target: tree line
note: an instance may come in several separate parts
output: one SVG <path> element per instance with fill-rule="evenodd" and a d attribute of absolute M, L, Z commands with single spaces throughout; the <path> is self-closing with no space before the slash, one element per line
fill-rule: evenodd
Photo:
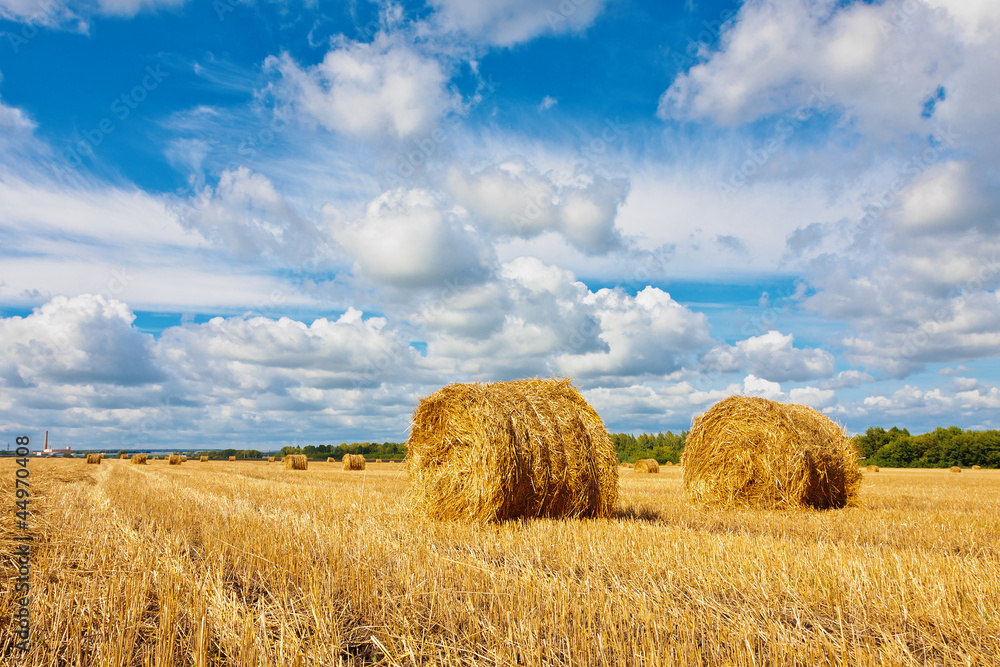
<path fill-rule="evenodd" d="M 346 453 L 363 455 L 367 459 L 373 459 L 380 458 L 386 460 L 399 460 L 404 458 L 406 454 L 405 443 L 391 442 L 378 443 L 368 442 L 350 444 L 344 443 L 335 446 L 331 444 L 317 445 L 319 446 L 308 445 L 304 447 L 293 447 L 289 446 L 283 447 L 280 451 L 282 455 L 297 454 L 304 454 L 309 458 L 318 458 L 333 457 L 341 460 Z"/>
<path fill-rule="evenodd" d="M 922 468 L 978 465 L 993 468 L 1000 467 L 1000 430 L 973 431 L 953 426 L 948 428 L 938 428 L 931 432 L 912 436 L 907 429 L 871 427 L 865 433 L 854 438 L 855 445 L 865 459 L 864 463 L 887 467 L 913 467 Z"/>
<path fill-rule="evenodd" d="M 895 427 L 887 430 L 882 427 L 870 427 L 865 433 L 854 437 L 853 442 L 863 459 L 863 463 L 887 467 L 949 467 L 953 465 L 964 467 L 975 465 L 992 468 L 1000 468 L 1000 430 L 964 430 L 958 427 L 938 428 L 928 433 L 912 435 L 908 430 Z M 632 434 L 628 433 L 609 433 L 619 461 L 633 462 L 643 458 L 654 458 L 661 464 L 668 462 L 679 463 L 689 431 L 668 432 Z M 347 453 L 362 455 L 369 459 L 402 460 L 406 454 L 406 443 L 394 442 L 347 443 L 281 447 L 280 455 L 303 454 L 310 458 L 333 457 L 340 460 Z M 227 449 L 196 453 L 214 459 L 226 459 L 232 455 L 240 459 L 262 458 L 268 454 L 257 450 Z"/>

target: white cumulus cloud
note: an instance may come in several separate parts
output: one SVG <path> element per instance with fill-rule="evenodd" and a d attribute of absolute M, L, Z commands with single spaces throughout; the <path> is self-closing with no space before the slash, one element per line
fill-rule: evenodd
<path fill-rule="evenodd" d="M 302 68 L 287 54 L 267 59 L 267 66 L 276 69 L 282 75 L 278 87 L 282 96 L 303 114 L 327 129 L 368 140 L 381 138 L 407 139 L 429 132 L 441 116 L 458 107 L 459 99 L 448 88 L 449 75 L 439 59 L 421 54 L 399 33 L 379 33 L 371 44 L 340 39 L 319 64 Z"/>

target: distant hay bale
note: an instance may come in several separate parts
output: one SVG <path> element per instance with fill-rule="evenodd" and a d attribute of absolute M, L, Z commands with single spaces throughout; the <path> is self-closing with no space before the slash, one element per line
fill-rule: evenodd
<path fill-rule="evenodd" d="M 181 456 L 181 460 L 182 462 L 186 462 L 188 460 L 187 456 L 182 454 Z"/>
<path fill-rule="evenodd" d="M 228 457 L 228 459 L 230 462 L 234 462 L 236 461 L 236 457 L 235 456 L 232 456 Z"/>
<path fill-rule="evenodd" d="M 599 415 L 567 379 L 532 379 L 507 382 L 450 384 L 421 400 L 414 413 L 405 461 L 416 500 L 428 515 L 441 519 L 460 518 L 482 523 L 524 517 L 609 517 L 615 508 L 618 495 L 618 461 L 613 444 Z"/>
<path fill-rule="evenodd" d="M 345 454 L 342 460 L 342 464 L 343 470 L 366 470 L 366 461 L 363 455 L 355 454 Z"/>
<path fill-rule="evenodd" d="M 128 455 L 126 454 L 120 454 L 119 456 L 119 460 L 126 460 L 128 459 Z"/>
<path fill-rule="evenodd" d="M 375 461 L 375 463 L 380 464 L 382 463 L 382 459 L 378 458 Z"/>
<path fill-rule="evenodd" d="M 659 467 L 658 462 L 654 459 L 650 458 L 648 459 L 640 459 L 636 461 L 633 470 L 636 473 L 659 473 Z"/>
<path fill-rule="evenodd" d="M 695 419 L 688 435 L 682 460 L 684 486 L 692 501 L 713 505 L 770 508 L 790 508 L 808 506 L 820 509 L 837 508 L 856 504 L 861 475 L 858 469 L 858 453 L 839 426 L 812 408 L 799 405 L 785 405 L 761 398 L 734 396 L 723 400 Z"/>
<path fill-rule="evenodd" d="M 168 461 L 169 465 L 179 465 L 182 463 L 182 459 L 181 455 L 175 454 L 170 454 Z"/>
<path fill-rule="evenodd" d="M 203 455 L 199 457 L 199 462 L 203 462 L 201 463 L 207 462 L 209 461 L 209 457 L 205 455 Z"/>
<path fill-rule="evenodd" d="M 150 460 L 153 461 L 159 460 L 158 459 L 158 457 L 154 455 L 155 456 L 152 456 Z"/>
<path fill-rule="evenodd" d="M 307 470 L 308 462 L 306 455 L 289 455 L 284 457 L 284 465 L 285 469 L 302 470 Z"/>
<path fill-rule="evenodd" d="M 981 470 L 981 466 L 979 465 L 973 465 L 972 468 L 972 470 Z"/>
<path fill-rule="evenodd" d="M 669 467 L 675 466 L 674 465 L 674 463 L 672 461 L 668 460 L 664 463 L 664 466 Z"/>
<path fill-rule="evenodd" d="M 873 465 L 868 465 L 866 469 L 869 472 L 879 472 L 880 468 L 876 465 L 872 464 Z"/>
<path fill-rule="evenodd" d="M 98 454 L 87 454 L 86 459 L 86 464 L 94 464 L 101 465 L 102 457 Z"/>
<path fill-rule="evenodd" d="M 954 473 L 959 473 L 963 470 L 960 467 L 956 466 L 951 466 L 949 470 Z"/>
<path fill-rule="evenodd" d="M 628 463 L 624 461 L 623 461 L 619 463 L 620 467 L 628 467 Z"/>
<path fill-rule="evenodd" d="M 269 464 L 275 461 L 275 457 L 273 456 L 269 456 L 267 460 Z"/>
<path fill-rule="evenodd" d="M 135 465 L 147 465 L 148 458 L 148 454 L 134 454 L 131 458 L 131 463 Z"/>

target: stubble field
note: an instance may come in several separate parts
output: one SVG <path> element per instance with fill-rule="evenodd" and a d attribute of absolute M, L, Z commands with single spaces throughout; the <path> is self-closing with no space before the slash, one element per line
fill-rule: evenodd
<path fill-rule="evenodd" d="M 0 598 L 0 657 L 4 664 L 47 665 L 702 665 L 996 665 L 1000 650 L 1000 471 L 892 470 L 864 474 L 860 507 L 834 511 L 722 511 L 695 508 L 685 500 L 677 466 L 648 476 L 621 469 L 622 508 L 611 520 L 537 520 L 482 527 L 425 520 L 411 512 L 404 467 L 397 463 L 369 464 L 366 471 L 346 472 L 336 463 L 310 462 L 307 472 L 256 461 L 131 465 L 126 461 L 32 460 L 32 640 L 29 654 L 10 653 L 14 609 L 14 460 L 0 458 L 0 565 L 5 582 Z"/>

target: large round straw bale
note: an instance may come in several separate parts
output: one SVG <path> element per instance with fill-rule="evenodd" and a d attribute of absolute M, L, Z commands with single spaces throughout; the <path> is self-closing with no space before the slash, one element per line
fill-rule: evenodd
<path fill-rule="evenodd" d="M 234 462 L 236 461 L 236 457 L 234 456 L 229 456 L 228 459 L 229 462 Z"/>
<path fill-rule="evenodd" d="M 981 466 L 979 465 L 973 465 L 972 468 L 972 470 L 981 470 Z"/>
<path fill-rule="evenodd" d="M 601 418 L 567 379 L 532 379 L 509 382 L 450 384 L 420 401 L 413 416 L 406 458 L 411 484 L 418 503 L 430 516 L 443 519 L 460 518 L 481 522 L 540 516 L 557 517 L 568 516 L 609 517 L 616 506 L 618 491 L 618 459 Z"/>
<path fill-rule="evenodd" d="M 328 457 L 326 460 L 327 463 L 333 463 L 335 462 L 335 458 L 333 457 Z"/>
<path fill-rule="evenodd" d="M 268 459 L 268 463 L 274 462 L 275 461 L 275 457 L 273 456 L 269 456 Z"/>
<path fill-rule="evenodd" d="M 959 473 L 963 470 L 960 467 L 956 466 L 951 466 L 949 470 L 954 473 Z"/>
<path fill-rule="evenodd" d="M 87 464 L 94 464 L 101 465 L 102 457 L 98 454 L 87 454 L 86 460 Z"/>
<path fill-rule="evenodd" d="M 761 398 L 734 396 L 723 400 L 695 419 L 687 440 L 682 460 L 684 487 L 694 502 L 724 506 L 747 506 L 768 508 L 809 506 L 822 509 L 856 504 L 861 475 L 858 469 L 858 453 L 839 426 L 812 408 L 799 405 L 785 405 Z"/>
<path fill-rule="evenodd" d="M 182 463 L 182 459 L 181 455 L 175 454 L 170 454 L 168 461 L 169 465 L 179 465 Z"/>
<path fill-rule="evenodd" d="M 640 459 L 636 461 L 633 470 L 636 473 L 659 473 L 659 467 L 658 463 L 655 459 L 649 458 L 647 459 Z"/>
<path fill-rule="evenodd" d="M 284 457 L 284 469 L 303 470 L 307 470 L 308 462 L 306 455 L 300 455 L 288 455 Z"/>
<path fill-rule="evenodd" d="M 876 465 L 872 464 L 873 465 L 868 465 L 866 469 L 869 472 L 879 472 L 880 468 Z"/>
<path fill-rule="evenodd" d="M 147 465 L 148 455 L 146 454 L 134 454 L 131 458 L 131 463 L 138 465 Z"/>
<path fill-rule="evenodd" d="M 200 457 L 199 455 L 199 462 L 207 462 L 209 461 L 209 457 L 205 455 L 201 455 Z"/>
<path fill-rule="evenodd" d="M 342 464 L 343 470 L 366 470 L 366 460 L 364 456 L 359 454 L 348 454 L 343 455 Z"/>

